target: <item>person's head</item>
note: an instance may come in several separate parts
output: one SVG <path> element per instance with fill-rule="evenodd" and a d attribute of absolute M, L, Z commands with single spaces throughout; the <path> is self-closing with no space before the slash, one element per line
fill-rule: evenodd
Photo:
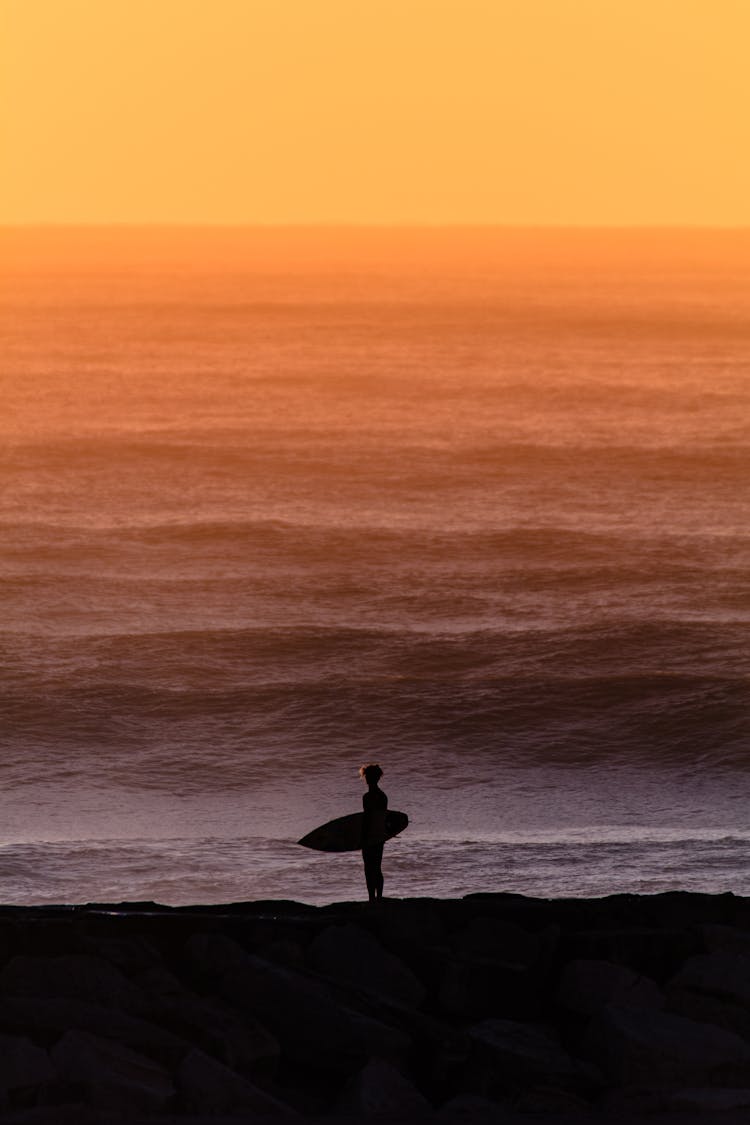
<path fill-rule="evenodd" d="M 369 786 L 373 786 L 377 784 L 384 773 L 379 764 L 373 763 L 361 766 L 359 772 L 360 776 L 364 779 Z"/>

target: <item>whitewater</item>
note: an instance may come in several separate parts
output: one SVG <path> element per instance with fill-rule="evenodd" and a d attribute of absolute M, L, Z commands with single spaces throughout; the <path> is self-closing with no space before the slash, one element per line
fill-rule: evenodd
<path fill-rule="evenodd" d="M 360 858 L 308 853 L 294 842 L 317 824 L 361 807 L 360 763 L 379 760 L 391 806 L 409 812 L 410 828 L 385 848 L 386 895 L 444 895 L 503 890 L 551 897 L 683 889 L 748 894 L 748 736 L 750 248 L 728 259 L 698 234 L 614 236 L 601 248 L 593 235 L 471 233 L 465 254 L 460 232 L 411 235 L 318 235 L 314 255 L 303 232 L 183 232 L 114 234 L 97 255 L 16 256 L 3 275 L 0 446 L 0 713 L 3 747 L 0 795 L 0 901 L 22 903 L 152 900 L 175 904 L 287 898 L 316 903 L 364 897 Z"/>

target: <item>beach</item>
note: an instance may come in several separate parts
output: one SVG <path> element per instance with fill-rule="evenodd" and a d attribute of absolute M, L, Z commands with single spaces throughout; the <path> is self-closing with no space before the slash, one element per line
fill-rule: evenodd
<path fill-rule="evenodd" d="M 457 1123 L 586 1122 L 744 1122 L 750 1109 L 750 900 L 733 895 L 671 894 L 569 900 L 533 899 L 503 894 L 478 894 L 459 899 L 386 899 L 376 906 L 351 901 L 318 908 L 284 900 L 174 909 L 146 902 L 0 909 L 0 1033 L 3 1049 L 0 1083 L 4 1122 L 49 1125 L 188 1121 L 230 1125 L 257 1120 L 365 1121 Z"/>

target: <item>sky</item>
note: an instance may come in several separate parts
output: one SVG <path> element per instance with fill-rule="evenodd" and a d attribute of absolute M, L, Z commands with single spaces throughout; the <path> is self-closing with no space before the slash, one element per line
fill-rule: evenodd
<path fill-rule="evenodd" d="M 746 0 L 0 0 L 0 223 L 291 223 L 583 225 L 750 225 L 750 3 Z"/>

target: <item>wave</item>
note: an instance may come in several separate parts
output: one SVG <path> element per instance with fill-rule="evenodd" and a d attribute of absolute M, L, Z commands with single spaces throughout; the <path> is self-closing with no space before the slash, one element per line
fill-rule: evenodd
<path fill-rule="evenodd" d="M 480 776 L 502 764 L 530 762 L 597 766 L 616 759 L 643 770 L 675 762 L 710 768 L 747 766 L 750 741 L 750 693 L 745 677 L 665 674 L 584 675 L 526 675 L 474 674 L 461 678 L 415 670 L 364 675 L 340 668 L 337 674 L 253 679 L 227 686 L 219 668 L 204 664 L 175 684 L 154 664 L 150 677 L 143 667 L 137 680 L 101 667 L 83 681 L 67 674 L 45 684 L 31 680 L 5 684 L 3 710 L 7 765 L 26 773 L 34 761 L 52 754 L 66 772 L 85 759 L 122 781 L 136 766 L 140 785 L 235 784 L 278 773 L 283 763 L 350 757 L 353 745 L 364 755 L 387 752 L 433 773 L 442 765 L 471 762 Z"/>
<path fill-rule="evenodd" d="M 487 530 L 405 526 L 396 528 L 374 524 L 312 521 L 308 522 L 273 519 L 181 520 L 167 522 L 148 520 L 106 525 L 89 525 L 2 520 L 3 553 L 8 559 L 16 555 L 55 559 L 65 554 L 100 556 L 103 551 L 179 547 L 243 550 L 249 548 L 291 550 L 294 555 L 319 549 L 333 562 L 346 558 L 376 561 L 394 550 L 417 553 L 429 563 L 455 558 L 457 551 L 490 558 L 512 556 L 537 561 L 578 563 L 617 560 L 626 566 L 627 557 L 668 559 L 677 552 L 730 566 L 735 555 L 746 561 L 745 552 L 750 550 L 750 537 L 744 527 L 728 535 L 653 532 L 647 536 L 618 532 L 593 531 L 565 526 L 516 524 Z M 214 563 L 221 557 L 213 554 Z"/>

